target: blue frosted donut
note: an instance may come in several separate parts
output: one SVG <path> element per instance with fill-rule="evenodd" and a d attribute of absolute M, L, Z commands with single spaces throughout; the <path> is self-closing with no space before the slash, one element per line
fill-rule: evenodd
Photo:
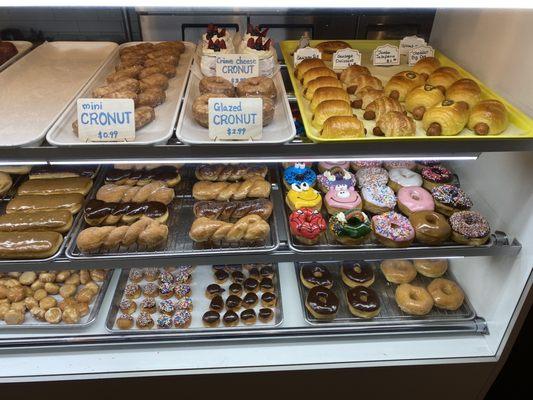
<path fill-rule="evenodd" d="M 303 183 L 307 183 L 310 187 L 314 186 L 317 176 L 315 172 L 310 168 L 305 166 L 304 164 L 296 163 L 295 165 L 287 168 L 284 172 L 284 180 L 287 185 L 290 186 L 293 184 L 299 185 Z"/>

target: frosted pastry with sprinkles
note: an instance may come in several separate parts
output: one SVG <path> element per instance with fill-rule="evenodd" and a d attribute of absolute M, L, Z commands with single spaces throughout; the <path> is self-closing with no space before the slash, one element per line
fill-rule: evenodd
<path fill-rule="evenodd" d="M 473 205 L 472 201 L 466 193 L 462 189 L 452 185 L 445 184 L 433 188 L 431 192 L 435 203 L 435 207 L 437 211 L 445 215 L 450 216 L 455 212 L 469 210 Z"/>
<path fill-rule="evenodd" d="M 461 211 L 455 213 L 450 217 L 449 222 L 452 229 L 452 240 L 458 243 L 463 244 L 478 246 L 485 244 L 489 238 L 490 234 L 490 226 L 487 220 L 479 212 L 469 211 Z"/>
<path fill-rule="evenodd" d="M 375 236 L 381 243 L 388 247 L 409 247 L 413 241 L 415 236 L 415 232 L 408 218 L 400 214 L 393 211 L 391 211 L 380 215 L 377 215 L 372 218 L 372 228 Z"/>
<path fill-rule="evenodd" d="M 378 167 L 367 168 L 359 169 L 356 174 L 357 181 L 359 187 L 362 187 L 372 185 L 386 185 L 389 179 L 388 173 L 385 169 Z"/>
<path fill-rule="evenodd" d="M 374 214 L 378 214 L 393 210 L 396 205 L 396 197 L 393 191 L 390 187 L 378 185 L 370 185 L 362 188 L 361 192 L 363 200 L 363 209 Z"/>

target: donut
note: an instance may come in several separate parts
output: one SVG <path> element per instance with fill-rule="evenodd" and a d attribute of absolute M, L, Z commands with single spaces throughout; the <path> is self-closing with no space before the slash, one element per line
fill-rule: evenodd
<path fill-rule="evenodd" d="M 324 200 L 326 208 L 329 214 L 332 215 L 336 213 L 353 209 L 361 209 L 362 205 L 362 200 L 359 194 L 354 187 L 347 187 L 344 185 L 335 185 L 329 189 L 325 196 Z"/>
<path fill-rule="evenodd" d="M 289 217 L 289 224 L 291 232 L 300 243 L 311 245 L 316 244 L 323 233 L 327 229 L 327 224 L 324 218 L 320 212 L 316 210 L 308 208 L 305 208 L 293 211 Z"/>
<path fill-rule="evenodd" d="M 276 99 L 277 95 L 277 91 L 274 82 L 271 78 L 267 77 L 260 76 L 245 79 L 239 82 L 236 87 L 236 91 L 237 97 L 260 97 L 272 100 Z"/>
<path fill-rule="evenodd" d="M 388 179 L 388 174 L 386 170 L 382 168 L 378 167 L 370 167 L 368 168 L 364 168 L 357 170 L 356 175 L 358 186 L 361 187 L 372 185 L 380 185 L 382 186 L 387 185 Z"/>
<path fill-rule="evenodd" d="M 337 162 L 319 162 L 318 165 L 318 169 L 321 174 L 325 171 L 335 167 L 339 167 L 347 171 L 350 167 L 350 162 L 348 161 L 341 161 Z"/>
<path fill-rule="evenodd" d="M 229 310 L 223 315 L 222 320 L 224 325 L 227 326 L 237 326 L 239 322 L 239 317 L 237 313 L 231 310 Z"/>
<path fill-rule="evenodd" d="M 259 300 L 257 294 L 253 292 L 249 292 L 244 296 L 242 300 L 242 304 L 241 304 L 243 308 L 252 308 L 256 306 Z"/>
<path fill-rule="evenodd" d="M 372 266 L 365 261 L 344 261 L 341 266 L 341 274 L 342 280 L 348 287 L 352 288 L 358 286 L 365 286 L 367 287 L 373 284 L 374 280 L 374 272 Z"/>
<path fill-rule="evenodd" d="M 370 220 L 366 214 L 360 210 L 354 209 L 355 210 L 342 211 L 335 214 L 329 220 L 328 228 L 337 242 L 347 245 L 357 245 L 366 241 L 372 232 Z"/>
<path fill-rule="evenodd" d="M 241 321 L 246 325 L 251 325 L 255 324 L 256 320 L 256 314 L 254 309 L 246 309 L 241 312 L 240 317 Z"/>
<path fill-rule="evenodd" d="M 161 315 L 157 318 L 156 323 L 158 328 L 164 329 L 168 329 L 172 327 L 172 317 L 168 315 Z"/>
<path fill-rule="evenodd" d="M 148 282 L 153 282 L 158 279 L 159 273 L 159 272 L 157 268 L 152 267 L 150 268 L 144 268 L 143 271 L 144 275 L 144 279 Z"/>
<path fill-rule="evenodd" d="M 277 299 L 277 298 L 275 294 L 271 292 L 266 292 L 262 294 L 261 299 L 261 305 L 264 307 L 272 307 L 276 305 Z"/>
<path fill-rule="evenodd" d="M 176 328 L 186 328 L 191 324 L 192 318 L 190 311 L 186 310 L 177 310 L 173 318 L 173 323 Z"/>
<path fill-rule="evenodd" d="M 434 211 L 434 203 L 431 194 L 423 188 L 419 187 L 403 187 L 397 192 L 398 202 L 398 207 L 402 213 L 409 217 L 413 213 L 423 211 Z"/>
<path fill-rule="evenodd" d="M 233 283 L 228 287 L 229 293 L 239 296 L 241 296 L 243 291 L 243 287 L 242 284 L 237 283 Z"/>
<path fill-rule="evenodd" d="M 316 263 L 311 263 L 309 264 L 304 264 L 300 269 L 300 278 L 302 283 L 305 287 L 310 289 L 317 286 L 321 286 L 326 288 L 330 288 L 333 286 L 333 282 L 332 277 L 330 272 L 324 265 Z"/>
<path fill-rule="evenodd" d="M 330 188 L 338 185 L 342 185 L 348 187 L 355 187 L 356 183 L 356 179 L 354 175 L 348 171 L 340 167 L 334 167 L 331 169 L 325 171 L 317 177 L 317 183 L 318 187 L 323 193 L 327 193 Z"/>
<path fill-rule="evenodd" d="M 260 283 L 260 290 L 264 293 L 269 292 L 273 292 L 274 290 L 274 284 L 272 279 L 270 278 L 263 278 Z"/>
<path fill-rule="evenodd" d="M 394 168 L 389 170 L 389 178 L 388 185 L 395 191 L 393 192 L 397 192 L 403 187 L 418 187 L 422 186 L 423 181 L 421 175 L 409 169 L 405 168 Z"/>
<path fill-rule="evenodd" d="M 223 296 L 217 295 L 211 299 L 211 301 L 209 305 L 209 309 L 213 311 L 219 312 L 223 310 L 224 308 L 224 301 L 222 297 Z"/>
<path fill-rule="evenodd" d="M 273 278 L 274 276 L 274 270 L 271 264 L 263 264 L 263 265 L 260 270 L 260 274 L 262 278 Z"/>
<path fill-rule="evenodd" d="M 435 306 L 441 309 L 453 311 L 457 310 L 464 303 L 464 293 L 458 284 L 450 280 L 442 278 L 436 278 L 428 285 L 427 289 L 433 299 Z"/>
<path fill-rule="evenodd" d="M 141 301 L 140 306 L 141 311 L 147 313 L 151 314 L 157 311 L 157 305 L 155 299 L 151 297 L 146 297 Z"/>
<path fill-rule="evenodd" d="M 309 167 L 307 167 L 302 163 L 295 163 L 295 165 L 290 167 L 286 168 L 283 173 L 283 181 L 287 189 L 291 188 L 292 184 L 295 184 L 299 186 L 303 183 L 307 184 L 309 187 L 313 187 L 315 185 L 317 177 L 316 173 Z"/>
<path fill-rule="evenodd" d="M 243 282 L 243 286 L 246 292 L 258 292 L 260 283 L 259 282 L 257 279 L 252 278 L 248 278 Z"/>
<path fill-rule="evenodd" d="M 339 300 L 333 291 L 323 286 L 316 286 L 310 289 L 306 297 L 305 304 L 306 308 L 312 316 L 318 319 L 334 319 L 338 311 L 339 305 Z"/>
<path fill-rule="evenodd" d="M 174 281 L 174 277 L 171 272 L 166 271 L 162 271 L 159 275 L 159 279 L 158 277 L 160 283 L 173 283 Z"/>
<path fill-rule="evenodd" d="M 164 299 L 168 299 L 174 296 L 175 283 L 161 283 L 159 286 L 159 293 L 160 297 Z"/>
<path fill-rule="evenodd" d="M 231 272 L 231 279 L 233 283 L 236 283 L 241 284 L 244 282 L 245 278 L 245 276 L 242 271 L 238 270 L 234 270 L 236 271 Z"/>
<path fill-rule="evenodd" d="M 440 166 L 441 162 L 437 160 L 417 160 L 419 161 L 415 161 L 416 165 L 416 170 L 420 172 L 425 168 L 427 167 Z"/>
<path fill-rule="evenodd" d="M 383 165 L 381 161 L 353 161 L 349 163 L 352 170 L 357 172 L 358 170 L 366 168 L 379 168 Z"/>
<path fill-rule="evenodd" d="M 208 311 L 203 314 L 202 318 L 202 322 L 204 326 L 209 327 L 215 327 L 219 325 L 220 323 L 220 315 L 218 312 L 214 311 Z"/>
<path fill-rule="evenodd" d="M 447 216 L 451 216 L 455 212 L 469 210 L 473 205 L 472 201 L 462 189 L 452 185 L 445 184 L 434 187 L 431 191 L 435 204 L 436 211 L 437 211 Z"/>
<path fill-rule="evenodd" d="M 393 211 L 377 215 L 372 218 L 372 229 L 377 239 L 383 244 L 388 247 L 406 247 L 410 246 L 415 236 L 414 230 L 408 219 L 404 216 Z"/>
<path fill-rule="evenodd" d="M 190 296 L 191 290 L 191 289 L 190 285 L 186 284 L 176 284 L 174 291 L 175 295 L 177 298 L 181 298 L 186 296 Z"/>
<path fill-rule="evenodd" d="M 363 286 L 354 286 L 346 292 L 346 300 L 351 314 L 355 316 L 367 319 L 372 318 L 378 315 L 380 311 L 380 302 L 379 297 L 373 289 Z"/>
<path fill-rule="evenodd" d="M 413 213 L 409 216 L 409 220 L 414 228 L 416 240 L 421 243 L 428 245 L 439 245 L 448 240 L 451 234 L 451 228 L 444 215 L 441 214 L 434 211 L 422 211 Z"/>
<path fill-rule="evenodd" d="M 140 329 L 151 329 L 154 325 L 154 321 L 150 314 L 145 312 L 141 312 L 137 318 L 136 322 L 136 326 Z"/>
<path fill-rule="evenodd" d="M 119 307 L 120 311 L 125 314 L 132 314 L 136 311 L 137 307 L 136 303 L 133 301 L 128 299 L 124 299 L 120 302 Z"/>
<path fill-rule="evenodd" d="M 176 310 L 187 310 L 191 311 L 193 308 L 193 303 L 191 298 L 189 297 L 182 297 L 184 298 L 177 299 L 175 303 L 175 306 Z"/>
<path fill-rule="evenodd" d="M 385 277 L 387 281 L 395 284 L 410 283 L 417 276 L 417 272 L 412 262 L 408 260 L 402 259 L 391 259 L 389 260 L 385 260 L 380 263 L 380 268 Z"/>
<path fill-rule="evenodd" d="M 165 314 L 171 316 L 175 313 L 176 308 L 174 303 L 172 300 L 168 299 L 169 300 L 164 300 L 160 302 L 159 301 L 158 308 L 159 312 L 163 314 Z"/>
<path fill-rule="evenodd" d="M 361 192 L 363 200 L 363 208 L 364 210 L 374 214 L 379 214 L 394 210 L 396 203 L 396 197 L 393 191 L 389 186 L 381 185 L 370 185 L 362 187 Z"/>
<path fill-rule="evenodd" d="M 270 322 L 273 319 L 274 313 L 270 308 L 261 308 L 258 313 L 258 317 L 261 322 L 264 323 Z"/>
<path fill-rule="evenodd" d="M 235 89 L 232 83 L 224 78 L 217 76 L 211 76 L 209 77 L 204 77 L 199 83 L 199 90 L 202 95 L 207 93 L 214 94 L 221 94 L 225 97 L 235 97 Z"/>
<path fill-rule="evenodd" d="M 223 270 L 218 270 L 214 272 L 214 275 L 216 283 L 221 284 L 225 282 L 229 277 L 229 275 L 227 271 Z"/>
<path fill-rule="evenodd" d="M 415 161 L 407 160 L 399 160 L 395 161 L 387 161 L 383 163 L 383 166 L 389 171 L 393 169 L 405 169 L 414 170 L 416 167 L 416 163 Z"/>
<path fill-rule="evenodd" d="M 217 295 L 220 295 L 226 290 L 217 284 L 211 284 L 207 286 L 205 294 L 208 299 L 212 299 L 213 297 Z"/>
<path fill-rule="evenodd" d="M 143 280 L 143 274 L 142 270 L 138 269 L 131 269 L 129 273 L 129 280 L 134 283 L 137 283 Z"/>
<path fill-rule="evenodd" d="M 412 262 L 414 262 L 414 266 L 417 272 L 424 276 L 431 278 L 436 278 L 440 277 L 447 271 L 448 267 L 448 261 L 445 259 L 417 259 Z"/>
<path fill-rule="evenodd" d="M 430 166 L 422 169 L 421 173 L 423 180 L 423 187 L 430 191 L 436 186 L 443 184 L 449 184 L 453 179 L 453 173 L 449 170 L 441 166 Z"/>
<path fill-rule="evenodd" d="M 158 285 L 157 285 L 153 283 L 149 283 L 143 286 L 143 293 L 145 297 L 157 297 L 159 292 L 159 290 Z"/>
<path fill-rule="evenodd" d="M 320 193 L 316 190 L 310 187 L 306 183 L 302 183 L 301 185 L 292 184 L 291 188 L 287 194 L 285 199 L 286 203 L 291 210 L 292 211 L 303 208 L 309 208 L 314 209 L 320 211 L 322 204 L 322 197 Z"/>
<path fill-rule="evenodd" d="M 125 295 L 127 299 L 136 299 L 140 297 L 141 293 L 141 289 L 139 285 L 130 283 L 131 284 L 127 284 L 124 290 L 124 295 Z"/>
<path fill-rule="evenodd" d="M 488 222 L 479 212 L 469 211 L 459 211 L 461 212 L 456 212 L 450 217 L 449 221 L 452 231 L 452 240 L 458 243 L 463 244 L 478 246 L 482 245 L 487 242 L 490 235 L 490 226 Z"/>
<path fill-rule="evenodd" d="M 122 314 L 117 318 L 116 323 L 117 327 L 122 330 L 130 329 L 133 327 L 134 319 L 130 314 Z"/>
<path fill-rule="evenodd" d="M 426 289 L 421 287 L 412 285 L 408 283 L 403 283 L 396 288 L 395 295 L 395 299 L 400 309 L 407 314 L 416 315 L 425 315 L 429 313 L 433 306 L 433 299 Z"/>

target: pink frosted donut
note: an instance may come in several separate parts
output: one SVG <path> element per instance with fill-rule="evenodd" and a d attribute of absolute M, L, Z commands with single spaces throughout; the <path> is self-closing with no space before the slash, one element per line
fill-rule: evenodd
<path fill-rule="evenodd" d="M 377 168 L 381 167 L 382 163 L 381 161 L 352 161 L 350 164 L 352 170 L 357 171 L 360 169 L 367 168 Z"/>
<path fill-rule="evenodd" d="M 415 235 L 415 232 L 408 218 L 400 214 L 392 211 L 383 214 L 375 215 L 372 219 L 372 228 L 377 239 L 386 246 L 391 247 L 406 247 L 410 245 L 414 239 Z"/>
<path fill-rule="evenodd" d="M 345 185 L 338 185 L 330 187 L 325 197 L 325 202 L 328 212 L 332 215 L 338 212 L 354 209 L 361 209 L 362 201 L 360 196 L 356 190 L 352 187 L 348 187 Z"/>
<path fill-rule="evenodd" d="M 339 167 L 345 170 L 348 170 L 350 166 L 350 162 L 346 161 L 341 161 L 339 162 L 319 162 L 318 165 L 319 172 L 323 172 L 330 169 L 335 167 Z"/>
<path fill-rule="evenodd" d="M 403 187 L 397 192 L 398 206 L 401 211 L 408 216 L 415 212 L 424 211 L 434 211 L 435 204 L 432 195 L 426 190 L 420 187 Z"/>

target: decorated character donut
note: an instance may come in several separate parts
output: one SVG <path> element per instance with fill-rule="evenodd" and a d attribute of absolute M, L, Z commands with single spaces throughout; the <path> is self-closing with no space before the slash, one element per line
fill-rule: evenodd
<path fill-rule="evenodd" d="M 348 211 L 342 211 L 335 214 L 329 219 L 329 230 L 337 241 L 340 243 L 348 245 L 355 245 L 363 243 L 369 236 L 371 232 L 371 224 L 367 215 L 359 210 L 350 210 Z"/>
<path fill-rule="evenodd" d="M 314 209 L 320 211 L 322 204 L 322 197 L 320 193 L 316 190 L 311 187 L 306 183 L 303 183 L 299 185 L 293 184 L 290 189 L 286 196 L 286 203 L 292 211 L 302 208 L 309 208 Z"/>
<path fill-rule="evenodd" d="M 326 229 L 327 225 L 325 220 L 320 212 L 314 209 L 304 208 L 292 212 L 289 218 L 290 231 L 296 238 L 299 242 L 306 244 L 316 244 L 322 234 Z"/>
<path fill-rule="evenodd" d="M 330 215 L 340 212 L 355 209 L 360 209 L 362 204 L 361 197 L 354 187 L 346 187 L 346 185 L 335 185 L 329 189 L 325 196 L 325 205 L 327 210 Z"/>
<path fill-rule="evenodd" d="M 319 188 L 323 193 L 327 193 L 329 189 L 333 186 L 340 185 L 344 185 L 347 187 L 355 187 L 356 179 L 354 175 L 348 171 L 340 167 L 334 167 L 333 169 L 327 170 L 322 174 L 318 175 L 317 180 L 317 184 Z"/>
<path fill-rule="evenodd" d="M 306 183 L 309 187 L 313 187 L 315 185 L 317 177 L 315 172 L 309 167 L 308 167 L 303 163 L 295 163 L 294 165 L 289 167 L 284 170 L 283 177 L 283 181 L 288 190 L 293 184 L 300 185 Z"/>

